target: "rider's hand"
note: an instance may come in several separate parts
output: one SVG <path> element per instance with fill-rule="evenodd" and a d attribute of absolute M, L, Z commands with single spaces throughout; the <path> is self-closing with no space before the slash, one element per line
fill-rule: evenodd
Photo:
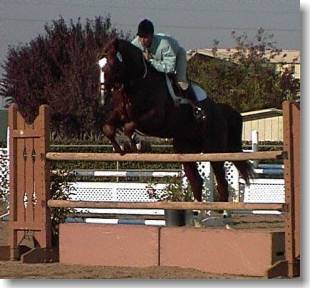
<path fill-rule="evenodd" d="M 152 55 L 153 54 L 149 53 L 150 52 L 146 50 L 146 51 L 143 52 L 143 55 L 146 60 L 148 60 L 152 59 Z"/>

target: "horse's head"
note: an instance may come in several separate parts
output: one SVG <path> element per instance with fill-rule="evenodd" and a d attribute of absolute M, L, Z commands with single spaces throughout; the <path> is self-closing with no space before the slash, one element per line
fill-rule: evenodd
<path fill-rule="evenodd" d="M 107 90 L 117 88 L 123 85 L 125 80 L 124 75 L 125 68 L 121 54 L 118 51 L 118 39 L 114 37 L 104 48 L 106 62 L 102 69 L 102 70 L 104 74 L 104 84 Z"/>
<path fill-rule="evenodd" d="M 108 42 L 103 49 L 107 62 L 103 69 L 105 86 L 112 88 L 117 88 L 123 85 L 127 85 L 137 80 L 145 78 L 147 73 L 147 65 L 145 61 L 141 50 L 133 45 L 129 41 L 114 38 Z"/>
<path fill-rule="evenodd" d="M 112 92 L 117 89 L 123 85 L 123 71 L 124 71 L 121 57 L 117 53 L 117 39 L 115 38 L 110 40 L 98 54 L 98 64 L 100 68 L 100 83 L 101 99 L 101 103 L 104 105 L 110 102 L 112 96 Z"/>

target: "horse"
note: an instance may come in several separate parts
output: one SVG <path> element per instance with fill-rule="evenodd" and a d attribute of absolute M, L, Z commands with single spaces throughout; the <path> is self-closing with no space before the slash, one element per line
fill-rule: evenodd
<path fill-rule="evenodd" d="M 241 114 L 228 105 L 214 102 L 209 96 L 203 101 L 206 115 L 205 119 L 197 119 L 194 115 L 192 106 L 188 104 L 175 104 L 168 91 L 165 74 L 157 71 L 144 58 L 141 50 L 124 39 L 113 38 L 103 49 L 103 54 L 106 58 L 107 62 L 103 69 L 105 79 L 104 83 L 108 102 L 105 110 L 109 112 L 103 127 L 103 132 L 110 140 L 116 152 L 124 153 L 115 139 L 115 132 L 117 128 L 123 128 L 124 134 L 130 138 L 136 129 L 146 135 L 164 138 L 172 138 L 175 153 L 211 153 L 242 152 L 242 119 Z M 184 162 L 183 164 L 185 174 L 190 184 L 195 200 L 202 201 L 203 180 L 198 171 L 197 162 Z M 228 183 L 225 177 L 224 162 L 210 162 L 216 179 L 219 202 L 228 202 Z M 233 163 L 248 185 L 253 175 L 253 168 L 249 161 L 234 161 Z"/>

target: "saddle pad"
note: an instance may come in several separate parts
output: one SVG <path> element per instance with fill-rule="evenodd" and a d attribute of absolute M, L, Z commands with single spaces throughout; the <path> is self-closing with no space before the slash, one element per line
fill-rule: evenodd
<path fill-rule="evenodd" d="M 195 93 L 197 102 L 199 102 L 206 99 L 207 98 L 207 94 L 206 94 L 205 90 L 203 90 L 200 86 L 196 84 L 192 84 L 192 87 Z"/>
<path fill-rule="evenodd" d="M 166 76 L 166 81 L 169 92 L 170 95 L 175 103 L 184 104 L 189 104 L 189 100 L 185 98 L 177 96 L 174 91 L 171 81 L 167 75 Z M 207 94 L 206 93 L 200 86 L 196 84 L 192 84 L 192 87 L 196 96 L 197 103 L 207 98 Z"/>

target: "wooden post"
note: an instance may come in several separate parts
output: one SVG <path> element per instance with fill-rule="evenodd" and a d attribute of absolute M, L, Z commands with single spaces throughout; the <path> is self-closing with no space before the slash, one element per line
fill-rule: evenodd
<path fill-rule="evenodd" d="M 284 119 L 284 150 L 287 151 L 287 157 L 284 161 L 285 168 L 284 172 L 285 182 L 285 200 L 288 205 L 288 212 L 285 218 L 285 257 L 288 264 L 288 277 L 291 278 L 300 274 L 300 194 L 300 107 L 299 103 L 291 103 L 287 101 L 283 103 Z"/>
<path fill-rule="evenodd" d="M 47 207 L 47 201 L 49 198 L 49 167 L 45 157 L 49 144 L 49 122 L 48 107 L 44 105 L 40 107 L 39 114 L 32 124 L 27 124 L 23 117 L 18 111 L 17 106 L 14 104 L 9 107 L 9 125 L 10 133 L 9 146 L 10 168 L 10 232 L 9 241 L 11 249 L 11 259 L 14 260 L 20 259 L 24 262 L 45 262 L 45 256 L 50 253 L 51 245 L 51 226 L 50 213 Z"/>
<path fill-rule="evenodd" d="M 283 148 L 286 153 L 284 160 L 285 195 L 285 202 L 287 207 L 285 215 L 285 259 L 276 263 L 267 273 L 267 276 L 271 278 L 285 275 L 290 278 L 295 277 L 300 275 L 300 107 L 299 103 L 285 101 L 283 104 L 283 134 L 284 146 Z"/>
<path fill-rule="evenodd" d="M 258 144 L 259 140 L 258 139 L 259 135 L 257 130 L 252 130 L 251 136 L 252 146 L 252 152 L 258 152 Z M 258 168 L 258 166 L 259 160 L 254 160 L 253 163 L 254 168 Z"/>

